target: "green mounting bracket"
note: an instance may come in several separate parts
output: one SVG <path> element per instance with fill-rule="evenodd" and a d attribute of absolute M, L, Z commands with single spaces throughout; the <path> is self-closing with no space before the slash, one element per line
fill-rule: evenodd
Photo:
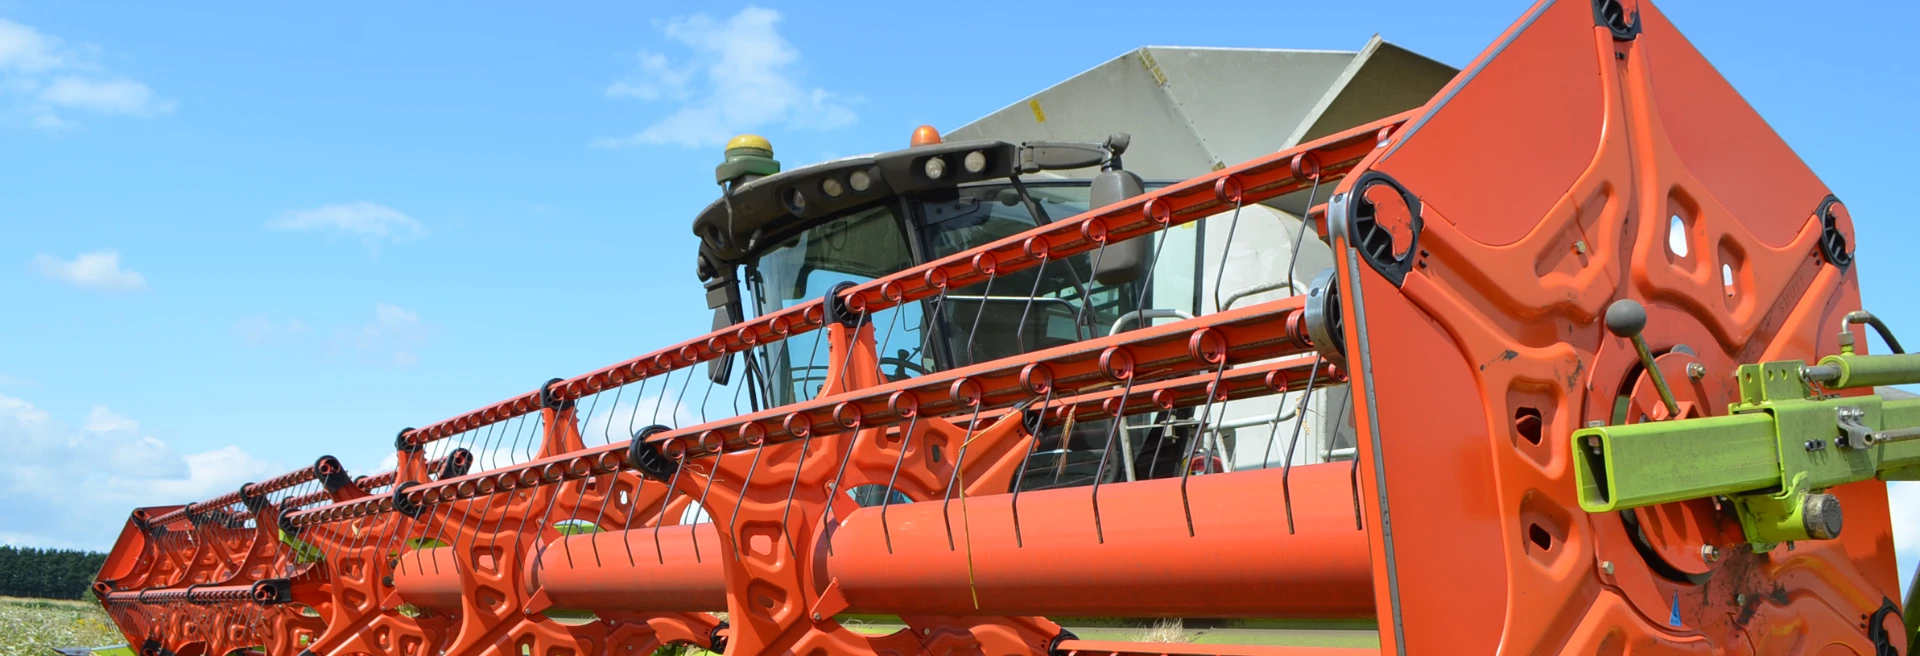
<path fill-rule="evenodd" d="M 1595 514 L 1694 499 L 1724 496 L 1735 503 L 1747 540 L 1762 552 L 1781 542 L 1838 537 L 1842 513 L 1837 499 L 1823 491 L 1834 486 L 1862 480 L 1920 480 L 1920 399 L 1889 401 L 1875 395 L 1840 397 L 1827 390 L 1920 382 L 1920 357 L 1904 355 L 1828 355 L 1812 368 L 1799 360 L 1742 365 L 1736 373 L 1740 396 L 1725 416 L 1589 427 L 1572 433 L 1579 498 L 1584 510 Z"/>

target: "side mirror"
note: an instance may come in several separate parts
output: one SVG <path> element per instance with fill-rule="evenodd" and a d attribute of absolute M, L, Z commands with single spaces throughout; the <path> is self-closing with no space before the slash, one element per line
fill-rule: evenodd
<path fill-rule="evenodd" d="M 711 361 L 707 363 L 709 379 L 716 385 L 726 385 L 730 380 L 735 354 L 731 353 Z M 714 332 L 732 326 L 735 322 L 730 319 L 728 308 L 722 308 L 714 309 L 712 328 Z"/>
<path fill-rule="evenodd" d="M 712 331 L 717 332 L 740 322 L 743 318 L 740 291 L 734 269 L 729 269 L 704 281 L 708 305 L 713 310 Z M 708 377 L 714 384 L 725 385 L 729 382 L 734 358 L 732 353 L 708 362 Z"/>
<path fill-rule="evenodd" d="M 1144 276 L 1151 256 L 1151 235 L 1144 235 L 1118 243 L 1108 244 L 1096 260 L 1098 265 L 1092 277 L 1103 285 L 1114 286 L 1138 280 Z M 1102 171 L 1093 178 L 1089 194 L 1089 207 L 1099 208 L 1141 195 L 1145 191 L 1142 179 L 1134 173 L 1116 168 Z"/>

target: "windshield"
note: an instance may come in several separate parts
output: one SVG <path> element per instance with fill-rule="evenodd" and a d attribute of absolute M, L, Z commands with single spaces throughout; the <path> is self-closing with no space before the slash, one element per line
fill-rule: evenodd
<path fill-rule="evenodd" d="M 856 211 L 806 229 L 763 252 L 747 269 L 749 293 L 758 315 L 765 315 L 821 297 L 840 282 L 862 283 L 912 267 L 913 259 L 899 218 L 890 204 Z M 776 406 L 815 397 L 828 371 L 824 329 L 769 344 L 761 354 L 771 374 Z M 871 317 L 883 373 L 893 380 L 924 373 L 934 366 L 924 353 L 924 324 L 919 302 L 879 312 Z"/>
<path fill-rule="evenodd" d="M 1038 220 L 1011 183 L 948 189 L 911 198 L 905 205 L 874 206 L 821 222 L 767 248 L 746 268 L 750 303 L 761 316 L 821 297 L 840 282 L 862 283 L 1031 230 L 1037 225 L 1083 213 L 1088 208 L 1090 187 L 1086 181 L 1028 183 L 1027 190 L 1042 214 Z M 872 316 L 882 374 L 893 380 L 1046 349 L 1107 335 L 1118 318 L 1140 304 L 1140 282 L 1106 285 L 1093 280 L 1098 251 L 1062 258 Z M 1124 467 L 1132 464 L 1147 478 L 1179 470 L 1171 461 L 1185 452 L 1186 429 L 1162 430 L 1163 419 L 1142 417 L 1137 426 L 1115 427 L 1111 420 L 1083 419 L 1066 431 L 1057 426 L 1043 431 L 1019 481 L 1023 490 L 1083 485 L 1097 479 L 1118 480 Z M 823 330 L 770 344 L 760 353 L 771 380 L 776 406 L 815 397 L 831 364 Z M 1140 453 L 1137 461 L 1109 453 L 1108 442 L 1116 437 L 1126 451 Z M 896 208 L 913 209 L 917 233 L 909 233 Z"/>
<path fill-rule="evenodd" d="M 1107 286 L 1093 281 L 1094 254 L 1082 254 L 1046 262 L 1042 266 L 998 276 L 990 281 L 951 291 L 944 300 L 949 326 L 946 343 L 950 360 L 956 367 L 1059 346 L 1107 334 L 1108 327 L 1138 301 L 1135 285 Z M 1039 224 L 1011 183 L 960 188 L 919 200 L 930 258 L 945 257 L 1031 230 Z M 1090 187 L 1084 182 L 1061 184 L 1027 184 L 1027 190 L 1047 221 L 1079 215 L 1088 209 Z"/>

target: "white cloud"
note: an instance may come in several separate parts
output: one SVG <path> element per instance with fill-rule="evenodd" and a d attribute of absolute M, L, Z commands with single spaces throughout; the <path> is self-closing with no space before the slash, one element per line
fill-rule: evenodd
<path fill-rule="evenodd" d="M 607 88 L 606 93 L 609 97 L 633 97 L 645 100 L 657 100 L 663 98 L 674 100 L 687 100 L 689 86 L 696 72 L 692 69 L 674 69 L 665 55 L 643 52 L 637 55 L 638 71 L 627 78 L 613 83 Z"/>
<path fill-rule="evenodd" d="M 286 211 L 268 223 L 269 227 L 285 230 L 329 230 L 360 237 L 367 241 L 370 245 L 379 241 L 403 242 L 425 236 L 428 231 L 419 221 L 402 212 L 380 204 L 368 202 L 333 204 L 310 209 Z"/>
<path fill-rule="evenodd" d="M 177 453 L 162 440 L 139 433 L 138 423 L 97 405 L 77 429 L 54 420 L 49 413 L 22 399 L 0 395 L 0 497 L 9 501 L 0 505 L 0 543 L 104 550 L 111 547 L 132 508 L 200 501 L 238 488 L 241 484 L 283 473 L 287 468 L 255 458 L 234 445 L 184 456 Z"/>
<path fill-rule="evenodd" d="M 42 34 L 33 28 L 0 18 L 0 71 L 11 71 L 27 73 L 35 73 L 61 67 L 65 62 L 57 52 L 60 46 L 60 39 Z"/>
<path fill-rule="evenodd" d="M 142 83 L 128 79 L 99 80 L 74 77 L 62 77 L 54 80 L 40 94 L 41 99 L 56 105 L 88 110 L 103 114 L 118 114 L 140 116 L 171 110 L 175 104 L 170 101 L 157 101 L 149 87 Z"/>
<path fill-rule="evenodd" d="M 130 269 L 121 269 L 118 251 L 106 250 L 80 254 L 72 262 L 45 254 L 37 255 L 33 261 L 33 267 L 40 275 L 85 288 L 116 292 L 137 291 L 147 288 L 146 279 L 140 274 Z"/>
<path fill-rule="evenodd" d="M 405 367 L 417 364 L 419 359 L 415 350 L 427 340 L 427 328 L 417 312 L 389 303 L 379 303 L 375 306 L 373 320 L 350 329 L 338 329 L 334 331 L 334 347 L 336 355 L 343 350 L 356 350 L 381 357 L 396 365 Z M 301 331 L 307 330 L 304 325 L 294 322 Z"/>
<path fill-rule="evenodd" d="M 160 98 L 147 84 L 111 72 L 93 61 L 92 52 L 98 49 L 89 45 L 69 46 L 60 38 L 42 33 L 35 28 L 0 18 L 0 120 L 24 124 L 40 130 L 55 131 L 72 127 L 76 124 L 60 112 L 75 111 L 110 116 L 149 116 L 171 111 L 176 103 Z"/>
<path fill-rule="evenodd" d="M 677 65 L 662 53 L 642 52 L 637 57 L 637 69 L 627 77 L 609 85 L 605 91 L 609 97 L 672 102 L 678 105 L 672 112 L 637 133 L 623 137 L 600 137 L 591 142 L 595 147 L 614 148 L 648 144 L 703 146 L 722 144 L 736 134 L 772 126 L 824 130 L 850 125 L 858 119 L 848 105 L 853 100 L 825 89 L 803 85 L 797 78 L 798 50 L 776 30 L 780 12 L 751 5 L 723 22 L 702 14 L 671 19 L 661 25 L 666 39 L 688 48 L 687 62 Z"/>
<path fill-rule="evenodd" d="M 137 422 L 115 413 L 103 405 L 96 405 L 90 412 L 83 425 L 85 431 L 98 433 L 118 431 L 139 431 Z"/>
<path fill-rule="evenodd" d="M 312 331 L 305 322 L 297 319 L 280 322 L 264 316 L 250 316 L 238 320 L 234 327 L 235 334 L 247 345 L 258 346 L 284 338 L 297 338 Z"/>

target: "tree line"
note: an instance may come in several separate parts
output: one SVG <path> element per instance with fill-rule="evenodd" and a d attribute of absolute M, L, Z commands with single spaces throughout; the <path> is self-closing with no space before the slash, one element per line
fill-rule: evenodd
<path fill-rule="evenodd" d="M 105 553 L 0 545 L 0 596 L 58 599 L 83 599 L 106 557 Z"/>

